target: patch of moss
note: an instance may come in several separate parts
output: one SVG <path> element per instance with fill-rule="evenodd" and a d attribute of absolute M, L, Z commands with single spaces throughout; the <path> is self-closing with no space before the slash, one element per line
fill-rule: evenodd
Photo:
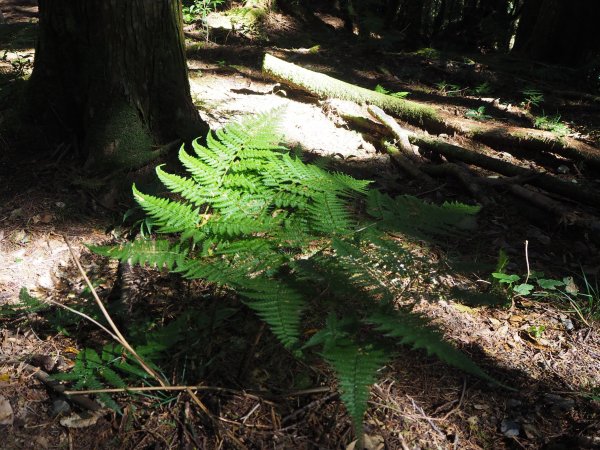
<path fill-rule="evenodd" d="M 134 106 L 123 101 L 111 105 L 97 118 L 88 133 L 85 146 L 89 151 L 88 165 L 101 171 L 127 169 L 139 167 L 153 159 L 152 145 L 154 143 L 148 128 L 139 116 Z"/>

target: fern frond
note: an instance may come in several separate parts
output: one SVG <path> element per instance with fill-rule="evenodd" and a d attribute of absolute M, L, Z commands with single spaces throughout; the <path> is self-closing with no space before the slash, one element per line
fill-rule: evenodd
<path fill-rule="evenodd" d="M 203 189 L 200 189 L 198 184 L 194 180 L 176 175 L 168 173 L 162 170 L 162 166 L 156 166 L 156 172 L 158 177 L 161 181 L 171 192 L 179 194 L 185 199 L 198 206 L 204 205 L 207 201 L 206 195 Z"/>
<path fill-rule="evenodd" d="M 253 310 L 269 325 L 273 333 L 286 347 L 291 348 L 297 343 L 300 335 L 300 322 L 302 311 L 305 306 L 305 301 L 302 295 L 281 282 L 266 278 L 256 278 L 247 281 L 237 288 L 238 293 L 250 300 L 245 302 Z"/>
<path fill-rule="evenodd" d="M 188 154 L 182 147 L 179 152 L 179 159 L 183 165 L 192 176 L 197 183 L 199 188 L 207 189 L 211 187 L 215 187 L 218 185 L 219 175 L 214 169 L 200 160 L 200 158 L 194 157 Z M 196 141 L 193 141 L 193 147 L 197 153 L 206 148 L 199 145 Z"/>
<path fill-rule="evenodd" d="M 379 229 L 405 233 L 419 238 L 425 235 L 456 235 L 467 229 L 471 228 L 474 224 L 474 215 L 481 209 L 477 206 L 471 206 L 455 203 L 445 203 L 440 206 L 426 203 L 415 197 L 403 195 L 393 198 L 376 190 L 370 190 L 367 197 L 367 213 L 378 220 Z"/>
<path fill-rule="evenodd" d="M 98 254 L 134 264 L 154 266 L 160 268 L 166 267 L 169 270 L 173 270 L 177 265 L 182 265 L 189 251 L 179 245 L 173 245 L 167 240 L 158 240 L 140 239 L 133 242 L 124 243 L 118 246 L 87 246 L 90 250 Z"/>
<path fill-rule="evenodd" d="M 496 383 L 498 382 L 488 375 L 468 357 L 445 340 L 439 330 L 432 327 L 427 319 L 417 314 L 395 310 L 386 310 L 388 311 L 374 313 L 367 318 L 366 322 L 374 326 L 376 330 L 404 345 L 408 345 L 415 349 L 424 349 L 430 355 L 434 355 L 439 359 L 466 372 Z"/>
<path fill-rule="evenodd" d="M 383 349 L 370 344 L 360 344 L 350 339 L 346 338 L 337 341 L 329 345 L 324 346 L 323 353 L 324 358 L 332 365 L 336 372 L 341 392 L 341 397 L 353 422 L 357 436 L 362 438 L 363 418 L 366 411 L 371 387 L 377 378 L 377 373 L 386 363 L 389 357 Z"/>
<path fill-rule="evenodd" d="M 350 232 L 355 227 L 355 223 L 352 219 L 346 207 L 345 202 L 332 192 L 324 192 L 313 197 L 313 202 L 306 207 L 309 214 L 309 222 L 312 229 L 317 232 L 330 235 L 343 234 Z"/>
<path fill-rule="evenodd" d="M 159 226 L 159 230 L 164 233 L 172 233 L 184 231 L 197 225 L 200 219 L 199 210 L 191 205 L 165 199 L 142 193 L 133 184 L 133 188 L 134 197 L 138 203 L 155 222 Z"/>

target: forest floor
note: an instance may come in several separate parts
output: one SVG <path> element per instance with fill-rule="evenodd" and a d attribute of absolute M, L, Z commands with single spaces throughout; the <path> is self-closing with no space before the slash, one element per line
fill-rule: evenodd
<path fill-rule="evenodd" d="M 0 134 L 0 306 L 17 305 L 22 287 L 37 297 L 84 308 L 89 313 L 90 293 L 74 264 L 69 244 L 103 299 L 109 298 L 116 283 L 126 283 L 128 314 L 155 328 L 188 310 L 227 315 L 219 330 L 205 330 L 173 355 L 204 375 L 198 382 L 211 387 L 194 396 L 186 392 L 114 397 L 122 407 L 121 415 L 105 409 L 96 414 L 64 401 L 40 381 L 39 373 L 69 370 L 79 350 L 105 342 L 89 324 L 66 322 L 57 315 L 0 316 L 0 431 L 3 448 L 124 448 L 352 449 L 352 426 L 334 389 L 331 371 L 321 363 L 307 365 L 288 354 L 234 298 L 222 297 L 217 307 L 206 299 L 222 295 L 200 282 L 185 282 L 174 276 L 139 267 L 119 275 L 117 265 L 90 253 L 83 244 L 112 242 L 115 236 L 128 230 L 119 223 L 130 202 L 119 204 L 119 214 L 101 207 L 102 201 L 76 183 L 77 167 L 59 147 L 49 159 L 35 153 L 35 144 L 22 135 Z M 599 205 L 551 193 L 547 196 L 567 207 L 557 214 L 511 194 L 508 184 L 486 190 L 486 204 L 478 216 L 477 228 L 461 241 L 420 244 L 422 253 L 436 262 L 451 257 L 470 264 L 464 271 L 433 272 L 412 281 L 404 295 L 416 301 L 417 309 L 434 320 L 446 336 L 493 376 L 515 391 L 489 385 L 418 352 L 407 351 L 383 369 L 373 389 L 365 422 L 368 449 L 600 448 L 600 269 L 599 232 L 571 218 L 600 216 Z M 425 186 L 402 171 L 378 144 L 381 136 L 355 128 L 316 97 L 270 79 L 260 71 L 265 52 L 371 90 L 379 85 L 391 92 L 409 92 L 408 99 L 432 105 L 463 121 L 487 124 L 500 129 L 531 127 L 532 117 L 554 117 L 554 131 L 600 151 L 600 98 L 569 70 L 493 55 L 446 53 L 430 49 L 403 53 L 377 40 L 362 40 L 342 32 L 340 19 L 324 12 L 319 18 L 329 26 L 316 30 L 288 16 L 272 13 L 261 29 L 212 30 L 207 42 L 201 25 L 186 26 L 191 92 L 203 118 L 214 128 L 241 116 L 284 106 L 283 133 L 287 146 L 301 149 L 307 160 L 326 156 L 335 168 L 374 181 L 376 186 L 393 194 L 412 194 L 430 202 L 457 201 L 476 204 L 473 194 L 451 176 L 436 177 L 436 187 Z M 0 92 L 0 128 L 11 114 L 12 102 L 33 62 L 36 2 L 0 0 L 5 23 L 0 23 Z M 486 148 L 458 134 L 442 137 L 457 145 L 474 148 L 505 161 L 581 186 L 588 192 L 600 192 L 600 171 L 586 163 L 548 152 L 538 154 Z M 567 281 L 564 290 L 525 295 L 494 285 L 492 276 L 502 249 L 509 257 L 506 272 L 525 279 L 530 271 L 543 271 L 548 278 Z M 458 287 L 503 297 L 501 306 L 477 306 L 451 294 Z M 465 164 L 472 172 L 491 177 L 491 172 Z"/>

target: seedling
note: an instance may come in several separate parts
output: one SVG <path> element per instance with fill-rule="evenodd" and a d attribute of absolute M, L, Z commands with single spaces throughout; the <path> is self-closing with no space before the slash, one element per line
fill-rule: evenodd
<path fill-rule="evenodd" d="M 530 336 L 537 340 L 541 339 L 546 328 L 544 325 L 533 325 L 528 328 L 528 332 Z"/>
<path fill-rule="evenodd" d="M 568 126 L 561 122 L 561 115 L 551 116 L 541 115 L 543 116 L 536 117 L 534 123 L 535 128 L 543 130 L 550 131 L 560 136 L 564 136 L 569 134 L 569 130 Z"/>
<path fill-rule="evenodd" d="M 468 110 L 465 114 L 466 117 L 476 120 L 480 121 L 484 121 L 488 120 L 492 118 L 492 116 L 485 114 L 485 106 L 481 106 L 476 109 L 477 110 L 473 109 Z"/>
<path fill-rule="evenodd" d="M 520 103 L 522 107 L 527 110 L 531 109 L 532 106 L 539 107 L 542 102 L 544 101 L 544 97 L 543 93 L 536 89 L 530 88 L 531 89 L 526 89 L 521 92 L 524 96 L 524 100 Z"/>

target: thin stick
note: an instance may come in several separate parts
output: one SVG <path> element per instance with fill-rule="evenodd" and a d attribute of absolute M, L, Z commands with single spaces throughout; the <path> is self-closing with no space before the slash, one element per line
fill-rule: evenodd
<path fill-rule="evenodd" d="M 527 283 L 530 276 L 530 268 L 528 252 L 528 240 L 525 240 L 525 244 L 524 242 L 525 248 L 525 254 L 527 271 L 527 275 L 525 281 L 525 283 Z"/>
<path fill-rule="evenodd" d="M 84 394 L 113 393 L 156 391 L 186 391 L 189 389 L 210 391 L 227 393 L 245 396 L 249 398 L 259 399 L 268 404 L 274 404 L 260 396 L 260 394 L 270 394 L 267 392 L 261 392 L 257 391 L 249 392 L 212 386 L 200 385 L 195 385 L 187 386 L 179 385 L 177 386 L 137 386 L 122 388 L 90 389 L 92 390 L 75 390 L 65 391 L 67 395 Z M 296 397 L 321 393 L 331 392 L 331 389 L 327 387 L 316 387 L 314 388 L 289 392 L 281 394 L 277 397 Z"/>
<path fill-rule="evenodd" d="M 118 337 L 103 325 L 88 315 L 51 299 L 46 298 L 42 301 L 52 304 L 82 317 L 96 325 L 101 329 L 111 336 L 114 340 L 119 341 Z"/>
<path fill-rule="evenodd" d="M 157 381 L 161 386 L 165 387 L 166 385 L 158 373 L 148 366 L 144 360 L 139 356 L 121 333 L 112 319 L 99 297 L 94 287 L 87 276 L 78 258 L 75 254 L 71 245 L 66 235 L 63 235 L 63 238 L 66 243 L 78 269 L 84 279 L 101 311 L 117 338 L 117 340 L 125 349 L 131 353 L 143 369 Z"/>

